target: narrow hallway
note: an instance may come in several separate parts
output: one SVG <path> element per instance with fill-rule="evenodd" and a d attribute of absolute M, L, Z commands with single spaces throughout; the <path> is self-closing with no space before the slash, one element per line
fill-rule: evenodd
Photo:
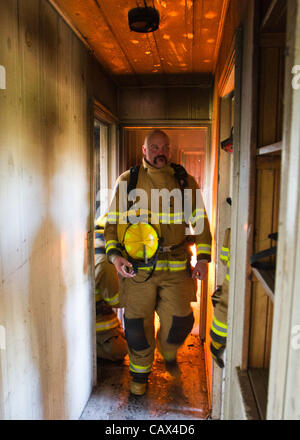
<path fill-rule="evenodd" d="M 153 434 L 198 435 L 194 427 L 201 425 L 215 434 L 216 421 L 261 421 L 300 420 L 300 183 L 300 0 L 0 0 L 0 251 L 0 421 L 73 421 L 86 431 L 86 425 L 77 421 L 97 421 L 97 435 L 102 426 L 104 435 L 123 434 L 134 438 L 147 430 L 129 430 L 149 420 L 149 426 L 193 426 L 189 432 L 149 432 Z M 157 339 L 164 358 L 177 363 L 172 372 L 154 346 L 158 320 L 162 323 Z"/>
<path fill-rule="evenodd" d="M 127 355 L 124 362 L 118 363 L 104 360 L 98 361 L 98 382 L 84 410 L 80 420 L 194 420 L 209 418 L 208 396 L 207 392 L 205 366 L 204 349 L 197 335 L 191 333 L 178 354 L 179 377 L 174 377 L 166 370 L 164 362 L 156 350 L 155 359 L 152 372 L 149 378 L 148 390 L 144 396 L 140 397 L 133 396 L 129 392 L 130 376 L 128 367 L 129 363 Z"/>

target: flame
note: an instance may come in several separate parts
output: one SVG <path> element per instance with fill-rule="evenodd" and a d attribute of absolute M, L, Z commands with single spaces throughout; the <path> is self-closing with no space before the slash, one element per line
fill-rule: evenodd
<path fill-rule="evenodd" d="M 192 267 L 195 267 L 197 261 L 197 257 L 196 246 L 195 244 L 190 246 L 190 249 L 192 253 L 191 263 Z"/>

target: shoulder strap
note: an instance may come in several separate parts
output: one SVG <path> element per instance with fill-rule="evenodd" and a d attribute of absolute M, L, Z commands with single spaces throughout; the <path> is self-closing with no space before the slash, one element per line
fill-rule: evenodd
<path fill-rule="evenodd" d="M 172 163 L 170 164 L 174 170 L 174 175 L 180 186 L 181 190 L 182 190 L 187 187 L 187 178 L 188 174 L 183 166 L 179 164 Z M 139 171 L 140 169 L 140 165 L 138 165 L 130 168 L 130 178 L 127 190 L 128 195 L 129 194 L 131 190 L 135 189 L 137 185 Z"/>
<path fill-rule="evenodd" d="M 174 175 L 180 186 L 181 190 L 183 190 L 188 186 L 187 181 L 187 177 L 188 175 L 185 169 L 182 165 L 173 163 L 170 164 L 174 170 Z"/>
<path fill-rule="evenodd" d="M 130 168 L 130 178 L 127 190 L 128 195 L 129 194 L 131 190 L 135 189 L 137 185 L 139 171 L 140 169 L 140 165 L 137 165 Z"/>

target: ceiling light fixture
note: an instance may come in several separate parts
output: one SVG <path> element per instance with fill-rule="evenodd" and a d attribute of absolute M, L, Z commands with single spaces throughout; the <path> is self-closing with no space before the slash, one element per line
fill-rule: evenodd
<path fill-rule="evenodd" d="M 148 7 L 145 0 L 144 1 L 145 7 L 139 7 L 129 10 L 128 15 L 128 20 L 129 26 L 132 31 L 142 33 L 146 33 L 153 32 L 158 29 L 159 25 L 159 12 L 155 8 L 153 4 L 153 7 Z"/>

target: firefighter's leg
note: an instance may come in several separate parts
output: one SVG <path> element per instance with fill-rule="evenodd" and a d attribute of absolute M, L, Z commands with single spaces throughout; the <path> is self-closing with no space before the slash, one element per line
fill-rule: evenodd
<path fill-rule="evenodd" d="M 169 272 L 169 271 L 161 274 L 160 286 L 158 296 L 157 310 L 160 320 L 160 329 L 157 335 L 157 342 L 158 348 L 165 360 L 171 362 L 176 360 L 177 349 L 182 345 L 192 329 L 194 321 L 193 311 L 189 303 L 195 298 L 195 284 L 187 271 Z"/>
<path fill-rule="evenodd" d="M 229 285 L 228 280 L 225 279 L 222 285 L 221 291 L 219 295 L 219 300 L 215 306 L 213 318 L 211 327 L 210 331 L 211 341 L 210 348 L 213 358 L 222 369 L 224 366 L 224 362 L 222 357 L 226 346 L 227 332 L 227 319 L 228 299 L 228 295 Z"/>
<path fill-rule="evenodd" d="M 116 327 L 107 331 L 101 332 L 97 332 L 97 357 L 100 358 L 107 359 L 113 361 L 122 361 L 127 353 L 127 346 L 124 334 L 120 327 Z"/>
<path fill-rule="evenodd" d="M 143 282 L 147 277 L 147 272 L 140 272 L 132 279 L 128 278 L 122 280 L 125 299 L 125 311 L 124 315 L 125 327 L 125 336 L 127 341 L 130 365 L 130 373 L 135 383 L 147 383 L 148 376 L 150 372 L 154 358 L 155 341 L 154 338 L 154 315 L 156 299 L 156 286 L 151 277 L 147 282 Z"/>
<path fill-rule="evenodd" d="M 119 285 L 117 273 L 115 267 L 107 261 L 106 255 L 96 255 L 95 274 L 96 300 L 102 299 L 113 308 L 122 307 L 119 303 Z"/>

